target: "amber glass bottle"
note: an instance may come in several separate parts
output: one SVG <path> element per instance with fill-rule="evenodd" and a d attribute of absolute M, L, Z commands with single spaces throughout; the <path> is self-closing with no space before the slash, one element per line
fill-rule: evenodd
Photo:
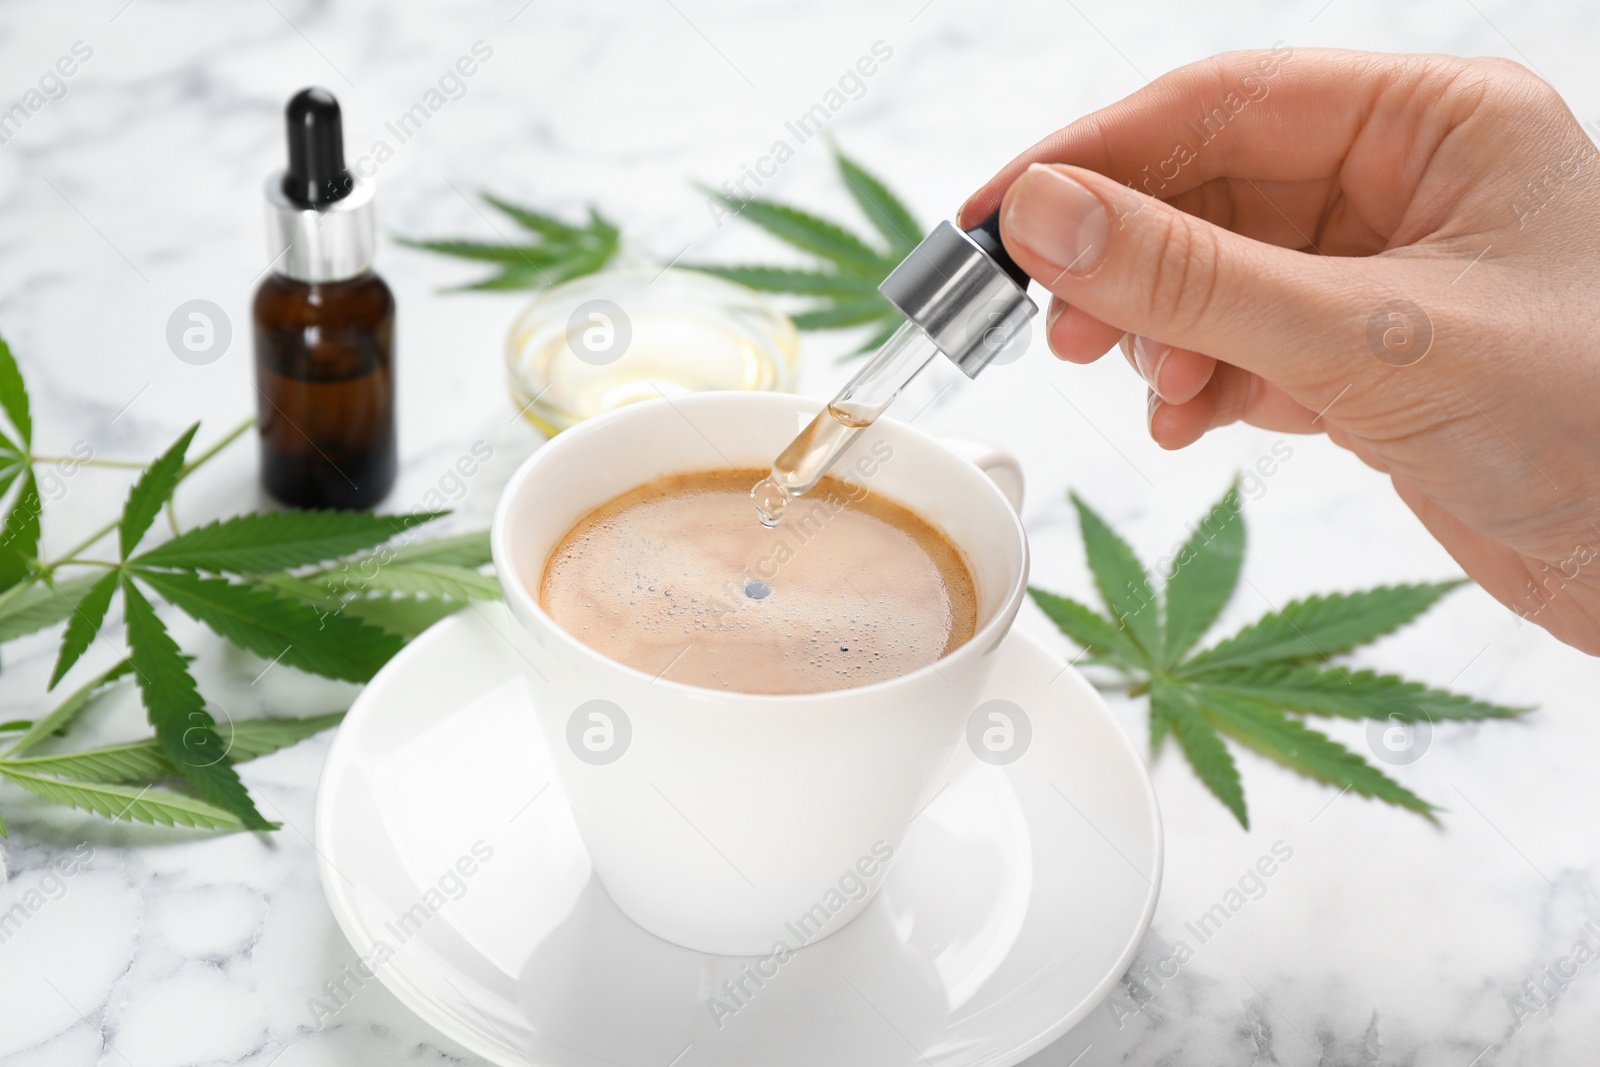
<path fill-rule="evenodd" d="M 254 296 L 253 317 L 262 483 L 275 498 L 292 506 L 310 508 L 367 508 L 379 503 L 392 487 L 397 472 L 393 348 L 395 303 L 387 284 L 370 269 L 375 243 L 372 185 L 352 177 L 344 167 L 338 102 L 325 90 L 312 88 L 297 94 L 288 104 L 289 166 L 267 184 L 269 242 L 278 258 Z"/>
<path fill-rule="evenodd" d="M 253 309 L 263 485 L 278 500 L 300 508 L 367 508 L 384 498 L 396 476 L 392 342 L 395 304 L 387 284 L 370 272 L 346 281 L 305 283 L 273 274 L 257 289 Z"/>

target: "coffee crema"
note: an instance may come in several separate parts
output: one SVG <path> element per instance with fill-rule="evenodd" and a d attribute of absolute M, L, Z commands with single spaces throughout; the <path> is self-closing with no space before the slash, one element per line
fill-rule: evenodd
<path fill-rule="evenodd" d="M 566 632 L 612 660 L 667 680 L 714 689 L 763 694 L 812 693 L 859 686 L 895 678 L 934 662 L 970 639 L 976 629 L 977 603 L 974 581 L 961 553 L 933 525 L 856 483 L 830 477 L 792 505 L 781 526 L 770 530 L 756 521 L 749 489 L 766 471 L 717 470 L 663 477 L 624 493 L 585 516 L 562 537 L 546 563 L 536 595 L 542 607 Z"/>

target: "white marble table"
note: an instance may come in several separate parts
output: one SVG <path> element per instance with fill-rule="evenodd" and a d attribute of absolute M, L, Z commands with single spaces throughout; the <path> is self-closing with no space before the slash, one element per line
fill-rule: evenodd
<path fill-rule="evenodd" d="M 426 4 L 98 0 L 0 7 L 0 105 L 8 106 L 78 40 L 93 54 L 0 150 L 0 330 L 17 351 L 33 391 L 40 451 L 63 452 L 82 440 L 103 457 L 148 457 L 197 416 L 206 440 L 251 412 L 248 297 L 265 264 L 258 188 L 282 152 L 278 109 L 296 87 L 320 82 L 341 95 L 353 155 L 364 153 L 477 40 L 494 51 L 477 76 L 378 169 L 382 220 L 397 232 L 493 235 L 463 194 L 483 187 L 569 210 L 595 199 L 621 220 L 644 255 L 735 255 L 769 247 L 737 226 L 717 230 L 689 181 L 738 177 L 877 40 L 894 53 L 830 125 L 844 146 L 889 177 L 927 220 L 949 212 L 993 168 L 1040 134 L 1176 65 L 1223 49 L 1311 44 L 1509 55 L 1533 64 L 1566 94 L 1580 118 L 1600 118 L 1591 51 L 1600 9 L 1572 2 L 1303 0 L 1216 5 L 905 0 L 888 4 L 534 0 Z M 1600 910 L 1598 667 L 1469 589 L 1361 660 L 1542 711 L 1524 723 L 1437 730 L 1426 758 L 1395 773 L 1448 808 L 1439 825 L 1311 785 L 1260 759 L 1242 759 L 1255 828 L 1243 833 L 1170 750 L 1153 763 L 1168 836 L 1166 887 L 1136 975 L 1187 940 L 1195 955 L 1169 982 L 1132 984 L 1032 1062 L 1040 1066 L 1139 1064 L 1564 1065 L 1600 1060 L 1600 966 L 1580 968 L 1550 1005 L 1515 1026 L 1508 1000 L 1565 953 Z M 36 884 L 45 865 L 75 852 L 83 859 L 66 890 L 0 947 L 0 1060 L 10 1067 L 78 1065 L 478 1063 L 370 983 L 333 1025 L 317 1029 L 307 1003 L 352 955 L 324 904 L 307 835 L 326 737 L 249 765 L 243 774 L 281 833 L 213 838 L 118 825 L 40 806 L 4 785 L 6 898 Z M 1089 591 L 1064 491 L 1071 484 L 1156 557 L 1242 467 L 1281 444 L 1268 434 L 1236 428 L 1178 455 L 1161 454 L 1143 435 L 1143 389 L 1116 359 L 1089 369 L 1062 367 L 1040 352 L 932 405 L 918 425 L 1005 442 L 1025 459 L 1037 582 L 1083 596 Z M 391 506 L 417 501 L 479 439 L 495 453 L 458 502 L 460 527 L 485 523 L 501 483 L 539 440 L 512 416 L 501 381 L 500 342 L 520 296 L 437 296 L 470 272 L 384 243 L 379 264 L 399 295 L 403 474 Z M 1253 547 L 1233 623 L 1304 592 L 1456 573 L 1380 477 L 1320 440 L 1290 439 L 1291 454 L 1248 507 Z M 184 630 L 207 650 L 203 685 L 243 714 L 340 708 L 352 692 L 278 673 L 252 688 L 258 665 Z M 209 367 L 180 363 L 162 340 L 167 315 L 194 297 L 221 304 L 236 330 L 231 351 Z M 61 549 L 119 503 L 128 480 L 117 472 L 80 471 L 46 513 L 46 544 Z M 248 444 L 183 489 L 186 516 L 224 514 L 256 503 Z M 1186 928 L 1280 840 L 1294 857 L 1214 938 L 1198 946 Z M 38 712 L 53 650 L 48 638 L 7 645 L 0 687 L 7 718 Z M 810 143 L 769 182 L 767 192 L 847 212 L 819 140 Z M 837 384 L 840 338 L 809 338 L 804 389 L 820 395 Z M 97 713 L 90 726 L 108 738 L 141 731 L 131 695 Z M 1118 720 L 1143 745 L 1143 708 L 1114 700 Z M 1053 633 L 1030 607 L 1029 631 Z M 1360 727 L 1333 731 L 1359 748 Z"/>

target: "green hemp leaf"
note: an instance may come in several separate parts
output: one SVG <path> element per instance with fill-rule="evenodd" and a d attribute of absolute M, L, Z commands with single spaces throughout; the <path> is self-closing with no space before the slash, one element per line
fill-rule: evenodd
<path fill-rule="evenodd" d="M 1198 777 L 1246 828 L 1250 824 L 1240 774 L 1225 737 L 1318 781 L 1431 817 L 1439 809 L 1304 721 L 1307 716 L 1433 722 L 1512 718 L 1531 709 L 1499 706 L 1386 674 L 1346 668 L 1331 659 L 1388 634 L 1416 618 L 1464 581 L 1386 586 L 1360 592 L 1317 596 L 1291 602 L 1208 648 L 1190 652 L 1216 622 L 1239 582 L 1246 540 L 1237 483 L 1203 518 L 1177 556 L 1161 591 L 1127 543 L 1084 502 L 1074 495 L 1090 573 L 1107 613 L 1035 587 L 1029 595 L 1065 635 L 1085 650 L 1083 661 L 1112 670 L 1131 695 L 1149 694 L 1150 742 L 1153 754 L 1170 733 Z"/>
<path fill-rule="evenodd" d="M 864 238 L 837 223 L 787 204 L 705 187 L 701 190 L 728 209 L 728 213 L 760 228 L 815 261 L 807 266 L 679 264 L 759 291 L 802 298 L 805 302 L 793 319 L 800 330 L 826 330 L 871 326 L 874 331 L 847 359 L 875 350 L 901 325 L 904 316 L 878 293 L 877 286 L 926 235 L 906 206 L 880 179 L 836 149 L 833 158 L 842 182 L 874 232 Z M 492 242 L 461 239 L 397 239 L 408 247 L 497 266 L 500 272 L 462 289 L 481 290 L 539 289 L 602 270 L 616 259 L 620 246 L 619 229 L 591 207 L 588 224 L 577 227 L 545 214 L 484 193 L 484 200 L 534 235 L 537 240 Z"/>
<path fill-rule="evenodd" d="M 687 266 L 760 291 L 805 297 L 810 303 L 793 318 L 801 330 L 824 330 L 869 325 L 876 329 L 848 358 L 877 350 L 903 322 L 903 314 L 876 291 L 879 284 L 925 236 L 908 209 L 880 180 L 836 149 L 835 162 L 848 191 L 876 232 L 875 238 L 860 237 L 836 223 L 793 207 L 760 198 L 739 198 L 714 190 L 705 190 L 736 215 L 818 261 L 811 270 L 774 266 L 725 266 L 692 263 Z"/>
<path fill-rule="evenodd" d="M 36 456 L 28 393 L 11 350 L 0 340 L 0 501 L 10 498 L 0 530 L 0 643 L 65 623 L 48 688 L 54 690 L 99 644 L 120 656 L 41 718 L 0 723 L 0 778 L 48 802 L 71 806 L 108 818 L 206 830 L 270 830 L 277 826 L 261 815 L 235 766 L 337 725 L 343 713 L 219 722 L 204 698 L 186 655 L 157 608 L 162 600 L 266 663 L 261 672 L 280 666 L 347 681 L 366 682 L 416 634 L 473 601 L 499 598 L 498 583 L 481 569 L 491 561 L 486 530 L 415 542 L 413 529 L 443 517 L 444 511 L 400 515 L 292 510 L 236 515 L 180 532 L 172 499 L 182 481 L 251 427 L 247 421 L 192 461 L 187 454 L 200 426 L 191 426 L 152 463 Z M 119 516 L 54 560 L 40 559 L 41 501 L 33 466 L 69 463 L 139 470 Z M 74 750 L 61 744 L 79 717 L 101 694 L 129 678 L 135 683 L 154 736 L 112 746 Z M 103 632 L 119 594 L 126 652 Z M 506 204 L 503 209 L 533 229 L 560 225 Z M 79 556 L 115 533 L 116 549 L 112 560 Z M 145 548 L 164 509 L 173 535 Z"/>
<path fill-rule="evenodd" d="M 494 291 L 544 288 L 602 270 L 618 255 L 620 235 L 617 227 L 591 207 L 586 224 L 574 226 L 555 217 L 485 194 L 483 199 L 531 235 L 532 239 L 499 243 L 454 239 L 428 240 L 396 238 L 403 245 L 452 257 L 491 264 L 497 267 L 499 272 L 478 282 L 459 287 L 461 291 Z"/>

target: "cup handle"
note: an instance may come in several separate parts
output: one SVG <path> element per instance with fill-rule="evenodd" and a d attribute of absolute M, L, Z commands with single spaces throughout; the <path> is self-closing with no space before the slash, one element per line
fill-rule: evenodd
<path fill-rule="evenodd" d="M 941 443 L 974 464 L 988 476 L 996 485 L 1015 511 L 1020 515 L 1024 498 L 1025 480 L 1020 462 L 1013 453 L 996 445 L 964 439 L 941 438 Z"/>

